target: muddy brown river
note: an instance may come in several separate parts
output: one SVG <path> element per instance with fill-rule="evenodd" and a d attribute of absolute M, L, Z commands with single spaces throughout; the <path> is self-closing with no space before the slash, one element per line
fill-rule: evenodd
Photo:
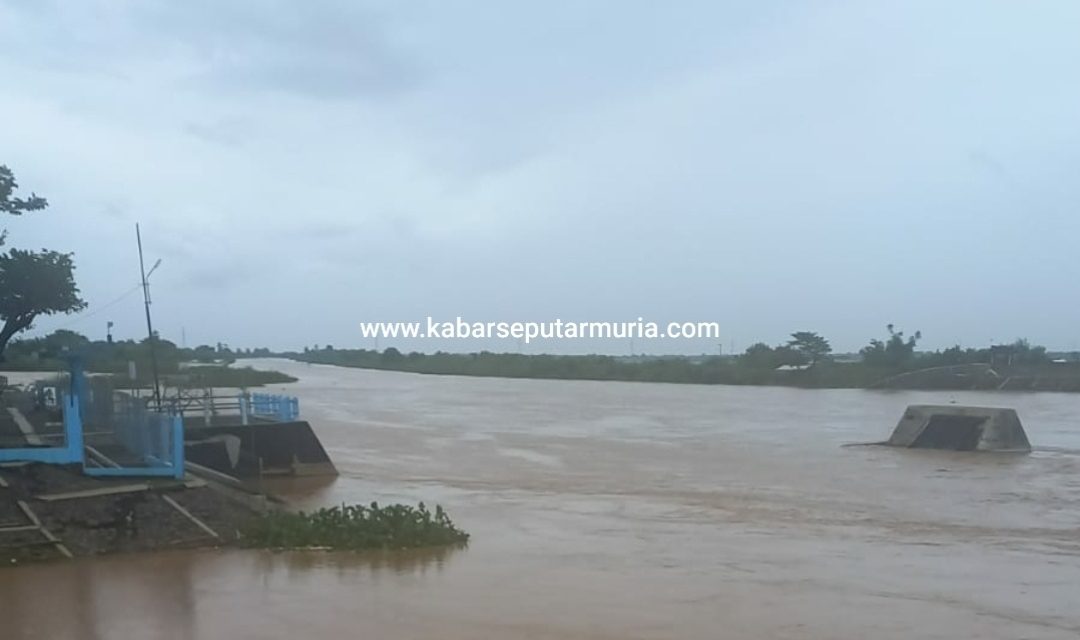
<path fill-rule="evenodd" d="M 334 483 L 273 484 L 303 506 L 374 500 L 440 503 L 474 537 L 465 550 L 399 554 L 272 553 L 239 551 L 176 552 L 0 570 L 0 639 L 227 640 L 254 639 L 743 639 L 1076 639 L 1080 631 L 1080 395 L 830 390 L 438 377 L 262 361 L 302 379 L 279 388 L 300 396 L 302 415 L 313 424 L 342 473 Z M 961 403 L 1016 407 L 1036 449 L 1031 455 L 949 453 L 840 446 L 846 443 L 885 439 L 908 403 Z"/>

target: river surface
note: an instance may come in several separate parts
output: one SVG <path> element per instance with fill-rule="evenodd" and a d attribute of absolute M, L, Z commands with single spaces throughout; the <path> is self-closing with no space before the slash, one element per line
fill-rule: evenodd
<path fill-rule="evenodd" d="M 174 552 L 21 567 L 0 571 L 0 639 L 256 639 L 716 639 L 1076 639 L 1080 628 L 1080 395 L 1041 393 L 889 392 L 446 377 L 346 369 L 266 359 L 259 364 L 298 375 L 300 382 L 273 388 L 300 396 L 302 415 L 312 423 L 342 474 L 336 481 L 274 485 L 302 506 L 391 500 L 442 504 L 473 539 L 465 550 L 393 554 L 277 553 L 238 551 Z M 886 439 L 907 404 L 952 402 L 1017 408 L 1036 450 L 1030 455 L 927 452 L 841 445 Z"/>

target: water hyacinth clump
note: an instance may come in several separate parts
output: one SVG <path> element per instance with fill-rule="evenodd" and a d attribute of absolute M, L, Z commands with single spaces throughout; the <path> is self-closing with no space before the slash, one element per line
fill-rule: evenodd
<path fill-rule="evenodd" d="M 344 505 L 320 509 L 312 513 L 276 511 L 260 515 L 243 531 L 243 542 L 248 546 L 262 548 L 322 548 L 346 550 L 377 549 L 397 549 L 466 544 L 470 536 L 456 527 L 443 509 L 438 505 L 432 513 L 422 502 L 415 508 L 409 505 L 394 504 L 381 507 L 373 501 L 370 506 L 356 505 Z"/>

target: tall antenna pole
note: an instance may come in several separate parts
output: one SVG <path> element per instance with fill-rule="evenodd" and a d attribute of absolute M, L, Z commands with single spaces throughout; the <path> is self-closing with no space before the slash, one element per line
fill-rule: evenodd
<path fill-rule="evenodd" d="M 155 407 L 160 411 L 161 407 L 161 400 L 158 369 L 156 357 L 156 337 L 152 328 L 150 308 L 151 302 L 147 274 L 145 270 L 140 230 L 137 222 L 136 227 L 142 285 L 144 296 L 144 304 L 148 335 L 152 374 L 153 378 Z"/>

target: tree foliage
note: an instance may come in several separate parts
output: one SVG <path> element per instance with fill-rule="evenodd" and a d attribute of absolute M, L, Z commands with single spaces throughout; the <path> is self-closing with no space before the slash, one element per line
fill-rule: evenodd
<path fill-rule="evenodd" d="M 0 256 L 0 319 L 3 323 L 0 333 L 0 361 L 8 343 L 14 335 L 31 327 L 35 319 L 43 315 L 74 312 L 85 308 L 86 304 L 80 297 L 74 280 L 72 254 L 46 250 L 38 252 L 14 249 Z M 26 198 L 15 197 L 17 182 L 12 171 L 5 165 L 0 165 L 0 212 L 13 215 L 45 209 L 48 205 L 47 200 L 32 193 Z M 0 232 L 0 245 L 6 237 L 5 230 Z"/>
<path fill-rule="evenodd" d="M 911 362 L 914 357 L 916 344 L 921 337 L 921 332 L 917 331 L 905 339 L 903 331 L 896 331 L 892 323 L 886 326 L 889 335 L 888 339 L 884 341 L 872 338 L 869 345 L 860 350 L 864 363 L 874 366 L 881 366 L 895 368 L 902 368 Z"/>
<path fill-rule="evenodd" d="M 45 198 L 40 197 L 33 193 L 27 198 L 19 198 L 14 196 L 14 192 L 18 188 L 18 184 L 11 170 L 5 165 L 0 165 L 0 212 L 15 215 L 20 215 L 26 212 L 44 209 L 48 204 Z"/>
<path fill-rule="evenodd" d="M 994 364 L 994 350 L 1005 351 L 1012 365 L 1017 366 L 1038 366 L 1048 364 L 1051 359 L 1045 346 L 1033 345 L 1026 339 L 1020 338 L 1009 345 L 999 345 L 995 347 L 973 348 L 964 349 L 959 346 L 955 346 L 932 352 L 920 354 L 918 359 L 920 366 L 927 367 L 953 366 L 971 364 Z"/>
<path fill-rule="evenodd" d="M 31 192 L 30 198 L 19 198 L 14 196 L 18 184 L 11 170 L 5 165 L 0 165 L 0 212 L 12 215 L 21 215 L 26 212 L 44 209 L 48 204 L 45 199 Z M 0 230 L 0 246 L 5 242 L 7 230 Z"/>
<path fill-rule="evenodd" d="M 63 354 L 76 353 L 81 356 L 87 371 L 115 374 L 118 385 L 150 383 L 151 360 L 149 340 L 92 340 L 81 334 L 68 330 L 60 329 L 44 336 L 12 340 L 4 353 L 4 369 L 11 370 L 54 371 L 64 368 Z M 157 365 L 167 385 L 198 387 L 202 386 L 247 387 L 293 382 L 297 379 L 275 371 L 228 365 L 235 361 L 235 351 L 219 351 L 214 346 L 202 345 L 192 348 L 183 348 L 168 340 L 157 337 L 154 348 Z M 129 363 L 135 363 L 136 381 L 128 379 Z M 268 354 L 270 350 L 263 348 L 252 351 Z"/>
<path fill-rule="evenodd" d="M 811 365 L 816 364 L 830 354 L 832 350 L 831 346 L 828 340 L 816 333 L 807 331 L 800 331 L 792 333 L 787 346 L 800 353 Z"/>
<path fill-rule="evenodd" d="M 758 342 L 748 347 L 739 359 L 740 364 L 752 369 L 771 369 L 777 367 L 777 355 L 774 349 L 767 344 L 762 342 Z"/>
<path fill-rule="evenodd" d="M 74 267 L 71 254 L 45 250 L 38 252 L 13 249 L 0 256 L 0 319 L 3 323 L 0 333 L 0 356 L 14 335 L 31 327 L 34 321 L 40 316 L 79 311 L 87 306 L 80 297 L 73 275 Z"/>
<path fill-rule="evenodd" d="M 954 364 L 989 363 L 991 353 L 1002 353 L 1002 345 L 977 349 L 952 348 L 934 352 L 915 352 L 921 333 L 908 336 L 889 325 L 888 340 L 874 340 L 862 352 L 862 362 L 820 354 L 818 365 L 794 374 L 776 369 L 785 365 L 807 364 L 810 356 L 787 343 L 774 346 L 763 343 L 752 344 L 741 356 L 649 356 L 617 357 L 601 355 L 560 356 L 547 354 L 528 355 L 517 353 L 406 353 L 369 350 L 340 348 L 330 349 L 306 348 L 303 353 L 289 352 L 273 354 L 313 363 L 438 374 L 506 377 L 745 385 L 786 385 L 813 388 L 869 388 L 898 373 Z M 1012 372 L 1027 376 L 1024 388 L 1080 392 L 1080 351 L 1067 361 L 1058 354 L 1047 354 L 1045 348 L 1021 340 L 1009 346 Z M 971 389 L 976 388 L 996 389 L 1002 380 L 994 376 L 982 378 L 944 372 L 941 377 L 904 379 L 909 388 Z M 821 346 L 819 353 L 825 348 L 816 340 L 798 341 Z"/>

